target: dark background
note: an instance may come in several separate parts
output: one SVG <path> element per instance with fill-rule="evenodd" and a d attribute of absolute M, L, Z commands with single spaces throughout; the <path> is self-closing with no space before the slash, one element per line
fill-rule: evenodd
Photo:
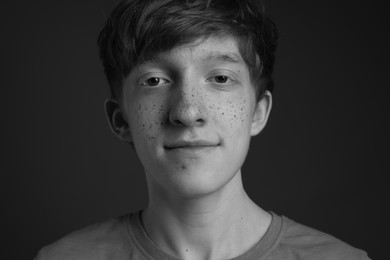
<path fill-rule="evenodd" d="M 260 206 L 336 236 L 354 246 L 366 250 L 372 259 L 384 259 L 387 254 L 388 211 L 389 137 L 389 26 L 387 1 L 356 0 L 352 1 L 265 0 L 266 10 L 278 26 L 281 35 L 275 71 L 276 89 L 274 95 L 274 104 L 269 123 L 264 132 L 253 140 L 250 153 L 243 170 L 244 180 L 248 193 Z M 112 135 L 105 120 L 103 102 L 108 93 L 108 88 L 97 53 L 96 38 L 106 18 L 116 1 L 102 0 L 35 1 L 2 1 L 0 5 L 1 125 L 1 232 L 3 244 L 0 259 L 32 259 L 41 247 L 76 229 L 92 223 L 142 208 L 146 202 L 146 188 L 141 167 L 133 151 Z"/>

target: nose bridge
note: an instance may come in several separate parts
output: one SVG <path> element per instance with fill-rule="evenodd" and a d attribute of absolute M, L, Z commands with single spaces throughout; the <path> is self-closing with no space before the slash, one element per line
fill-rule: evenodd
<path fill-rule="evenodd" d="M 198 125 L 206 122 L 207 114 L 205 110 L 204 97 L 201 86 L 200 87 L 199 82 L 194 81 L 189 78 L 185 78 L 180 81 L 175 87 L 171 97 L 171 101 L 170 120 L 174 125 L 185 125 L 189 126 Z"/>

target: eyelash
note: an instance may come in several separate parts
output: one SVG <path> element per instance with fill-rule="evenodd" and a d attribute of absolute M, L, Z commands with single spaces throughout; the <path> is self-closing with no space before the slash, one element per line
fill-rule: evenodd
<path fill-rule="evenodd" d="M 155 87 L 162 84 L 170 83 L 170 81 L 164 78 L 156 76 L 151 76 L 153 77 L 148 77 L 140 80 L 138 84 L 142 87 Z M 216 74 L 213 76 L 207 79 L 207 81 L 210 81 L 215 83 L 219 85 L 225 85 L 234 82 L 234 79 L 231 77 L 222 73 L 220 74 Z M 219 77 L 223 77 L 225 80 L 225 82 L 218 82 L 216 79 Z M 152 79 L 157 79 L 157 83 L 155 84 L 148 82 Z"/>
<path fill-rule="evenodd" d="M 154 76 L 156 77 L 149 77 L 145 79 L 142 79 L 139 84 L 142 87 L 154 87 L 162 84 L 169 83 L 169 80 L 168 80 L 160 77 Z M 148 84 L 149 79 L 150 80 L 152 79 L 156 79 L 159 81 L 155 84 L 150 84 L 150 81 Z M 161 84 L 161 81 L 165 81 L 163 82 Z"/>
<path fill-rule="evenodd" d="M 232 80 L 231 78 L 225 75 L 217 75 L 212 77 L 213 81 L 217 83 L 218 84 L 224 84 Z M 225 81 L 223 82 L 218 82 L 217 78 L 220 78 L 218 77 L 223 77 Z"/>
<path fill-rule="evenodd" d="M 208 79 L 208 81 L 214 82 L 215 83 L 219 85 L 225 85 L 233 83 L 235 80 L 231 76 L 227 75 L 224 73 L 219 73 L 217 74 L 216 74 Z M 218 82 L 216 79 L 219 77 L 223 77 L 225 78 L 225 82 Z"/>

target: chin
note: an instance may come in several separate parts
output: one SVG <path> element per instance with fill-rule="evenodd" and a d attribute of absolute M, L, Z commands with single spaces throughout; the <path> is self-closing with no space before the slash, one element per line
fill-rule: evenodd
<path fill-rule="evenodd" d="M 181 197 L 190 198 L 195 198 L 204 196 L 209 195 L 216 192 L 224 187 L 237 174 L 232 172 L 227 171 L 215 170 L 216 171 L 205 170 L 198 167 L 186 167 L 188 168 L 178 170 L 169 178 L 164 180 L 168 180 L 165 184 L 169 191 L 173 192 L 177 195 Z"/>

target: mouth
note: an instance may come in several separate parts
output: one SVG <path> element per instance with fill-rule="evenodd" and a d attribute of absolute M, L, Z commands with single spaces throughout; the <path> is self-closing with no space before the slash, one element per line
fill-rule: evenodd
<path fill-rule="evenodd" d="M 212 148 L 218 147 L 220 144 L 221 143 L 206 141 L 202 140 L 198 140 L 196 141 L 181 141 L 170 143 L 169 143 L 163 147 L 168 150 L 198 150 Z"/>

